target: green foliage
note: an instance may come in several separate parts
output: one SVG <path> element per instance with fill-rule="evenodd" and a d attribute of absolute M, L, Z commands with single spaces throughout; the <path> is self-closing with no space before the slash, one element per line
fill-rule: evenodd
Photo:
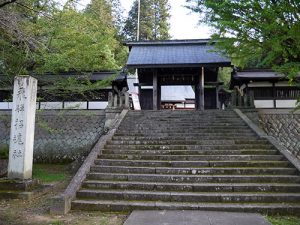
<path fill-rule="evenodd" d="M 51 182 L 55 182 L 64 180 L 67 176 L 66 165 L 44 164 L 34 164 L 33 167 L 33 178 L 41 180 L 43 182 L 47 182 L 45 183 Z"/>
<path fill-rule="evenodd" d="M 202 22 L 207 23 L 215 29 L 215 33 L 213 37 L 216 40 L 223 40 L 217 43 L 218 47 L 223 50 L 234 59 L 237 66 L 246 67 L 247 63 L 256 59 L 260 63 L 259 67 L 292 66 L 294 69 L 296 65 L 298 68 L 300 64 L 300 17 L 299 12 L 300 2 L 292 0 L 280 0 L 276 1 L 262 0 L 244 0 L 240 1 L 230 0 L 220 0 L 216 1 L 210 0 L 186 0 L 189 4 L 189 8 L 196 12 L 200 13 Z"/>
<path fill-rule="evenodd" d="M 56 74 L 63 71 L 74 72 L 74 74 L 82 74 L 86 72 L 114 70 L 117 70 L 124 66 L 128 53 L 127 47 L 122 45 L 119 34 L 121 29 L 122 19 L 119 15 L 121 11 L 119 5 L 119 0 L 107 1 L 109 0 L 93 0 L 82 10 L 78 10 L 76 1 L 69 0 L 63 5 L 54 0 L 29 0 L 21 3 L 20 1 L 12 3 L 0 10 L 0 17 L 4 22 L 0 24 L 0 73 L 6 75 L 6 80 L 1 80 L 0 87 L 12 86 L 14 75 L 35 74 L 42 74 L 49 72 Z M 65 80 L 57 76 L 53 85 L 50 89 L 44 91 L 47 96 L 54 96 L 64 98 L 70 98 L 73 96 L 82 96 L 91 95 L 100 89 L 111 85 L 111 81 L 114 77 L 101 82 L 91 83 L 88 79 L 90 75 L 88 75 L 83 80 L 81 75 L 79 80 L 72 78 Z M 39 81 L 50 83 L 40 76 Z M 11 26 L 11 30 L 6 28 Z"/>
<path fill-rule="evenodd" d="M 119 32 L 116 24 L 121 23 L 120 19 L 115 19 L 117 12 L 112 7 L 117 5 L 118 0 L 112 2 L 105 0 L 93 0 L 84 11 L 79 11 L 76 7 L 76 1 L 68 1 L 62 6 L 58 1 L 50 0 L 29 0 L 22 3 L 18 1 L 0 9 L 0 19 L 4 22 L 0 24 L 0 72 L 10 77 L 31 72 L 37 73 L 69 71 L 88 71 L 111 70 L 121 68 L 124 64 L 127 53 L 126 49 L 121 43 L 117 34 Z"/>
<path fill-rule="evenodd" d="M 95 96 L 100 89 L 111 86 L 111 82 L 116 78 L 117 74 L 117 73 L 108 78 L 100 81 L 95 82 L 91 82 L 90 79 L 90 75 L 86 74 L 88 75 L 77 77 L 70 77 L 66 79 L 64 78 L 59 78 L 55 80 L 52 86 L 47 89 L 47 94 L 48 98 L 52 96 L 54 97 L 52 98 L 70 99 L 74 99 L 74 97 L 78 99 L 84 99 L 88 96 L 91 97 L 95 97 Z"/>
<path fill-rule="evenodd" d="M 269 221 L 270 222 L 274 225 L 299 225 L 300 223 L 300 219 L 299 217 L 287 216 L 268 216 L 267 218 Z"/>
<path fill-rule="evenodd" d="M 78 12 L 74 9 L 70 8 L 54 16 L 53 24 L 51 24 L 47 21 L 41 21 L 42 25 L 42 35 L 50 37 L 47 48 L 41 56 L 40 60 L 41 64 L 38 70 L 39 73 L 46 72 L 52 72 L 67 71 L 71 70 L 76 71 L 88 71 L 116 69 L 118 67 L 113 53 L 118 45 L 116 40 L 111 36 L 114 36 L 114 30 L 109 27 L 106 22 L 96 19 L 92 14 Z M 58 23 L 55 21 L 61 21 Z"/>
<path fill-rule="evenodd" d="M 164 40 L 170 38 L 169 32 L 170 26 L 169 22 L 170 14 L 170 5 L 168 0 L 141 0 L 140 23 L 140 40 Z M 137 30 L 138 5 L 138 1 L 134 1 L 131 9 L 129 12 L 127 20 L 126 19 L 123 34 L 127 40 L 136 40 Z"/>
<path fill-rule="evenodd" d="M 228 90 L 229 88 L 231 77 L 232 68 L 228 68 L 229 67 L 225 68 L 220 68 L 219 73 L 219 77 L 218 75 L 219 81 L 224 82 L 224 88 Z"/>
<path fill-rule="evenodd" d="M 274 1 L 266 0 L 243 0 L 239 1 L 233 0 L 186 0 L 190 9 L 200 14 L 200 21 L 213 27 L 215 31 L 213 38 L 216 42 L 216 47 L 225 54 L 231 56 L 233 62 L 236 66 L 243 67 L 271 68 L 288 76 L 291 82 L 296 82 L 295 77 L 300 74 L 300 15 L 299 11 L 300 5 L 300 1 L 288 0 L 278 0 Z M 299 96 L 298 107 L 300 107 L 300 98 Z"/>
<path fill-rule="evenodd" d="M 0 147 L 0 159 L 8 159 L 9 157 L 9 146 L 5 144 L 1 144 Z"/>

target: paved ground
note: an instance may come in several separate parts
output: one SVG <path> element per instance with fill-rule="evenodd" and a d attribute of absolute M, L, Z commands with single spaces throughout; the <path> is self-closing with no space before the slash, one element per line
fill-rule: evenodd
<path fill-rule="evenodd" d="M 247 213 L 235 213 L 219 212 L 197 211 L 133 211 L 124 224 L 125 225 L 271 225 L 264 217 L 259 214 Z"/>

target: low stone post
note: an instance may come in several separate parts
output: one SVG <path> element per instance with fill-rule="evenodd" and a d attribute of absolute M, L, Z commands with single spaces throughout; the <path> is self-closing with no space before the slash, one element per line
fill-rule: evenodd
<path fill-rule="evenodd" d="M 112 108 L 113 104 L 113 94 L 114 93 L 110 92 L 108 94 L 108 108 Z"/>
<path fill-rule="evenodd" d="M 114 108 L 118 108 L 118 95 L 117 94 L 113 95 L 114 97 L 113 109 Z"/>
<path fill-rule="evenodd" d="M 119 108 L 123 108 L 125 101 L 125 96 L 124 95 L 120 95 L 119 98 L 120 102 L 119 100 Z"/>
<path fill-rule="evenodd" d="M 129 97 L 129 93 L 127 92 L 123 95 L 125 95 L 125 108 L 128 109 L 130 108 Z"/>
<path fill-rule="evenodd" d="M 9 156 L 8 173 L 8 179 L 32 179 L 33 152 L 34 137 L 35 119 L 36 105 L 37 85 L 37 81 L 35 78 L 28 76 L 16 76 L 14 81 L 14 85 L 13 102 L 11 123 L 10 144 Z"/>

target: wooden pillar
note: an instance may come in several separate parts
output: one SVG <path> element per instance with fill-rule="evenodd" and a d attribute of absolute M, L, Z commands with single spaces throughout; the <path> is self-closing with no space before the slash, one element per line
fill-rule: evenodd
<path fill-rule="evenodd" d="M 198 75 L 196 75 L 195 82 L 195 109 L 198 110 L 200 109 L 200 85 L 199 83 L 200 79 Z"/>
<path fill-rule="evenodd" d="M 200 83 L 200 110 L 203 111 L 204 111 L 204 106 L 205 108 L 204 103 L 205 100 L 204 95 L 204 67 L 202 67 L 200 79 L 199 85 Z"/>
<path fill-rule="evenodd" d="M 219 86 L 217 83 L 216 88 L 216 109 L 221 109 L 222 106 L 220 106 L 219 97 Z"/>
<path fill-rule="evenodd" d="M 161 108 L 161 81 L 159 80 L 161 80 L 158 76 L 157 80 L 159 81 L 157 81 L 158 85 L 157 92 L 157 109 L 160 110 Z"/>
<path fill-rule="evenodd" d="M 273 102 L 273 106 L 276 110 L 277 105 L 276 107 L 276 91 L 275 82 L 272 83 L 272 88 Z"/>
<path fill-rule="evenodd" d="M 158 110 L 158 83 L 157 70 L 154 70 L 153 75 L 153 110 Z"/>

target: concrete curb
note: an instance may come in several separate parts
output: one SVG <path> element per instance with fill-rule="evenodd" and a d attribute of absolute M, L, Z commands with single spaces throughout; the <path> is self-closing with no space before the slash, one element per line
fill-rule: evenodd
<path fill-rule="evenodd" d="M 107 141 L 111 139 L 126 115 L 129 110 L 123 110 L 117 118 L 108 133 L 100 137 L 100 138 L 87 157 L 77 172 L 64 192 L 64 193 L 53 198 L 52 199 L 52 205 L 50 209 L 50 214 L 59 214 L 57 215 L 65 214 L 69 212 L 71 208 L 71 204 L 72 200 L 76 197 L 76 193 L 80 188 L 82 183 L 85 179 L 87 174 L 90 170 L 91 167 L 94 163 L 94 161 L 100 153 Z"/>
<path fill-rule="evenodd" d="M 297 158 L 292 154 L 273 137 L 269 136 L 259 127 L 254 123 L 244 114 L 243 114 L 241 110 L 237 109 L 233 109 L 238 116 L 256 133 L 259 137 L 267 139 L 271 144 L 295 166 L 300 173 L 300 160 Z"/>

